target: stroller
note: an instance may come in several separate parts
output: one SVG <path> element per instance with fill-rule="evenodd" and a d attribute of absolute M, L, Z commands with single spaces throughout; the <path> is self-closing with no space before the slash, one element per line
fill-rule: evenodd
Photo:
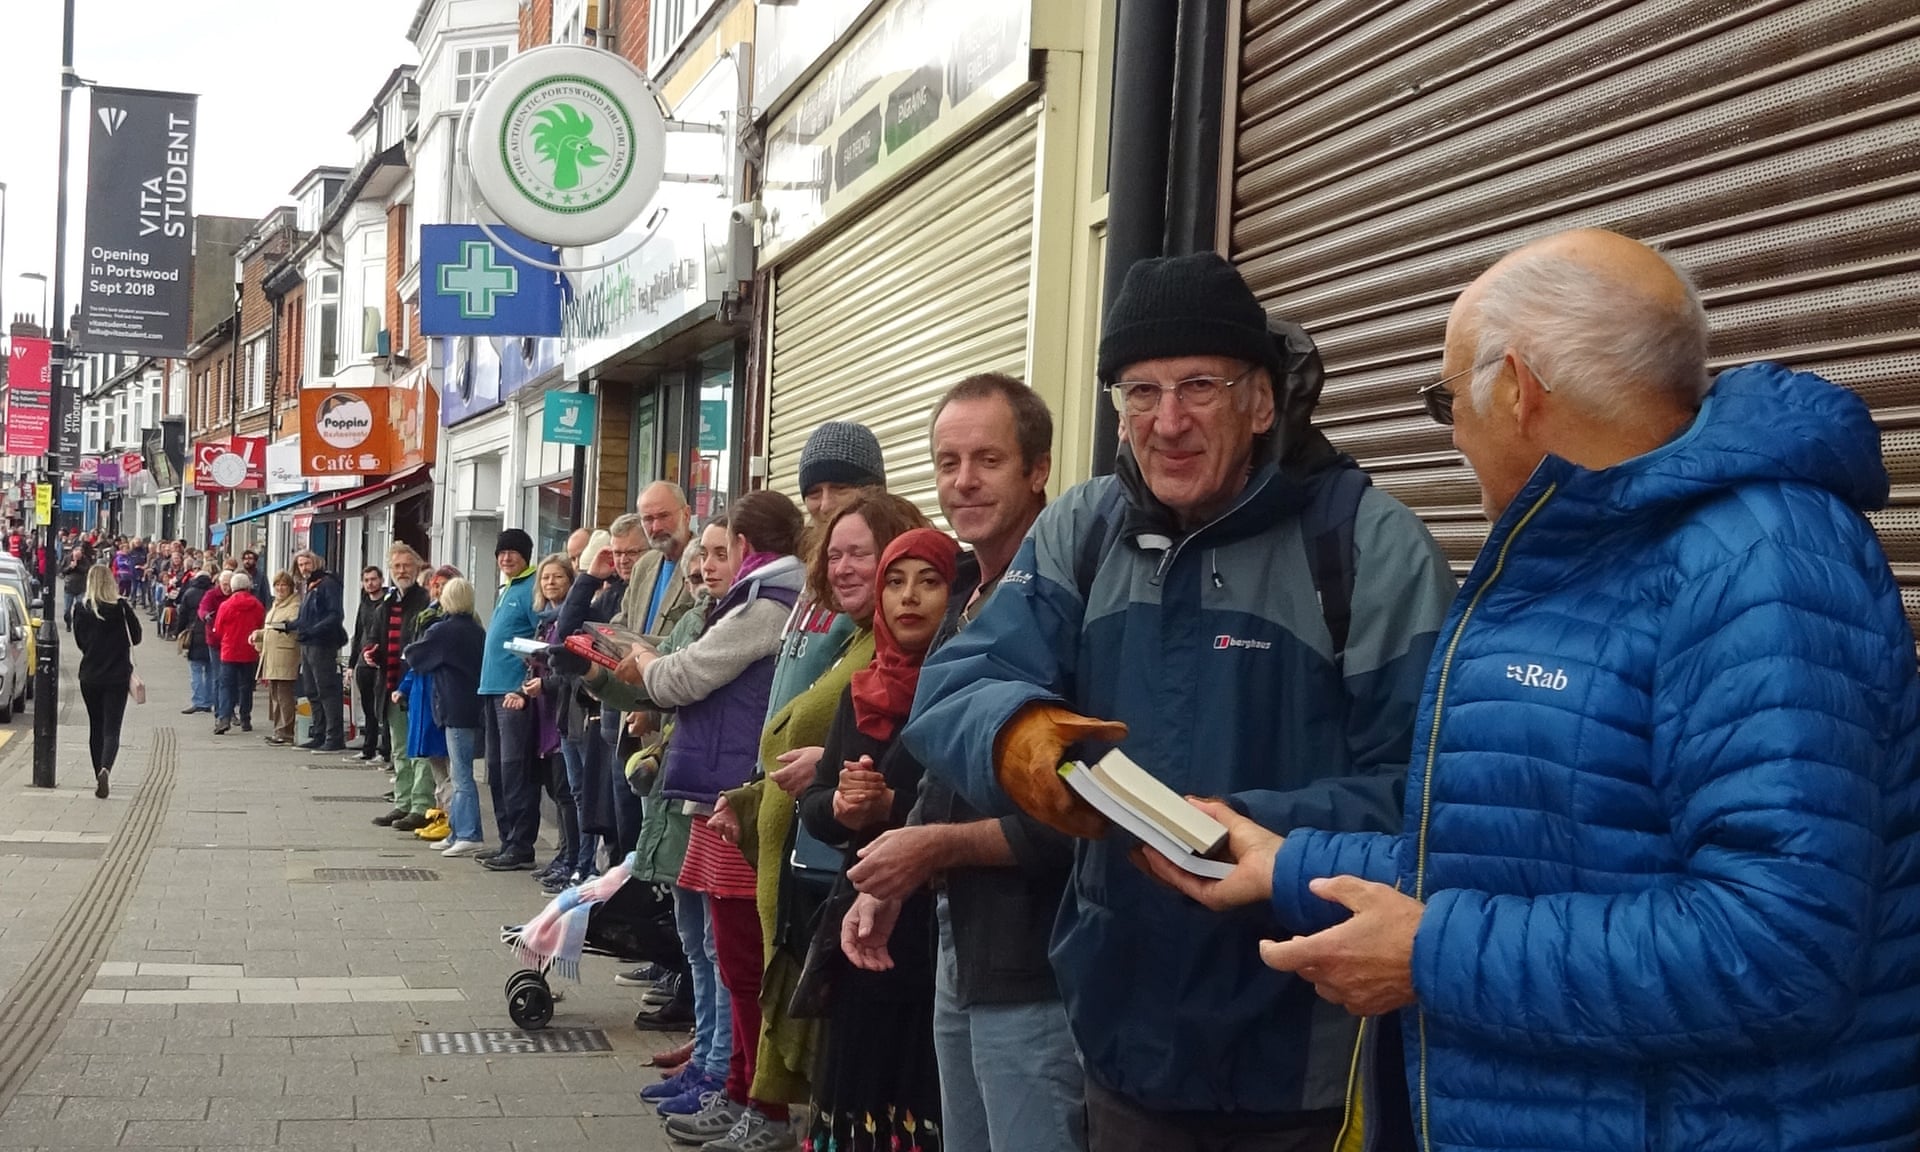
<path fill-rule="evenodd" d="M 539 915 L 525 925 L 502 927 L 502 940 L 525 967 L 510 975 L 505 990 L 508 1012 L 515 1025 L 531 1031 L 546 1028 L 560 997 L 549 984 L 548 976 L 556 974 L 578 982 L 580 955 L 587 953 L 613 958 L 625 964 L 654 963 L 685 976 L 687 967 L 673 919 L 671 895 L 659 885 L 631 880 L 628 868 L 622 864 L 602 876 L 558 894 Z"/>

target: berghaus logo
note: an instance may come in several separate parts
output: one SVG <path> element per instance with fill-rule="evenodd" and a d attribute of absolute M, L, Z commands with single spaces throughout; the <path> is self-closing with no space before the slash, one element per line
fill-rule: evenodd
<path fill-rule="evenodd" d="M 1512 664 L 1507 667 L 1507 678 L 1527 687 L 1545 689 L 1553 691 L 1564 691 L 1568 685 L 1568 678 L 1563 668 L 1558 668 L 1550 670 L 1539 664 Z"/>
<path fill-rule="evenodd" d="M 1213 645 L 1215 650 L 1243 649 L 1263 651 L 1270 650 L 1273 646 L 1271 642 L 1257 640 L 1236 638 L 1229 635 L 1222 634 L 1215 637 Z"/>

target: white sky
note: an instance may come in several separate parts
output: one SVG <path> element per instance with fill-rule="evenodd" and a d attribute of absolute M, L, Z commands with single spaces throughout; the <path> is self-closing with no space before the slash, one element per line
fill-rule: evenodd
<path fill-rule="evenodd" d="M 81 78 L 105 85 L 197 93 L 200 97 L 194 202 L 195 213 L 258 217 L 289 200 L 288 191 L 311 167 L 348 164 L 354 157 L 348 130 L 366 110 L 392 68 L 418 59 L 404 35 L 418 4 L 410 0 L 76 0 L 75 70 Z M 0 316 L 42 309 L 40 284 L 19 279 L 22 272 L 52 273 L 62 0 L 0 0 L 0 102 L 8 127 L 6 146 L 0 149 L 0 182 L 7 185 L 3 272 L 0 278 Z M 69 188 L 69 311 L 77 301 L 78 254 L 84 248 L 86 94 L 77 90 L 72 105 L 73 147 Z"/>

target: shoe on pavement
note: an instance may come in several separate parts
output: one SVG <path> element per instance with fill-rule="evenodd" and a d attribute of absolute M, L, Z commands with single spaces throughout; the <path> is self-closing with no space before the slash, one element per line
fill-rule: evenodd
<path fill-rule="evenodd" d="M 689 1061 L 675 1074 L 656 1083 L 643 1087 L 639 1093 L 640 1099 L 646 1102 L 656 1104 L 679 1095 L 704 1074 Z"/>
<path fill-rule="evenodd" d="M 789 1122 L 772 1120 L 752 1108 L 746 1108 L 726 1135 L 717 1140 L 707 1142 L 702 1147 L 708 1152 L 792 1152 L 798 1145 Z"/>
<path fill-rule="evenodd" d="M 744 1106 L 731 1100 L 724 1091 L 713 1091 L 701 1094 L 699 1110 L 690 1114 L 667 1113 L 666 1132 L 676 1142 L 690 1144 L 704 1144 L 727 1135 L 746 1111 Z M 662 1105 L 677 1103 L 679 1098 L 673 1098 Z"/>
<path fill-rule="evenodd" d="M 418 829 L 415 834 L 421 839 L 432 842 L 444 842 L 450 838 L 451 831 L 448 819 L 443 815 L 432 819 L 424 826 Z"/>
<path fill-rule="evenodd" d="M 613 981 L 616 986 L 651 988 L 667 974 L 667 970 L 654 963 L 649 963 L 625 972 L 616 974 Z"/>
<path fill-rule="evenodd" d="M 694 1045 L 693 1039 L 688 1039 L 678 1047 L 658 1052 L 651 1056 L 646 1063 L 652 1067 L 664 1069 L 660 1074 L 663 1079 L 675 1074 L 691 1061 Z"/>
<path fill-rule="evenodd" d="M 319 752 L 324 746 L 324 740 L 319 740 L 311 739 L 294 745 L 299 749 L 315 752 Z"/>
<path fill-rule="evenodd" d="M 428 821 L 424 814 L 407 814 L 402 818 L 394 821 L 390 826 L 394 831 L 407 833 L 416 832 L 427 826 Z"/>
<path fill-rule="evenodd" d="M 241 731 L 249 733 L 253 731 L 253 727 L 250 720 L 242 719 L 239 724 Z"/>
<path fill-rule="evenodd" d="M 338 743 L 324 743 L 316 750 L 320 752 L 328 753 L 345 751 L 347 746 L 342 742 Z"/>
<path fill-rule="evenodd" d="M 656 1105 L 656 1112 L 664 1118 L 685 1117 L 697 1114 L 717 1100 L 730 1104 L 725 1092 L 723 1078 L 704 1073 L 680 1094 L 662 1101 Z"/>
<path fill-rule="evenodd" d="M 475 841 L 454 839 L 440 850 L 442 855 L 449 858 L 464 856 L 471 856 L 483 849 L 484 843 L 480 841 Z"/>
<path fill-rule="evenodd" d="M 227 734 L 230 730 L 230 724 L 218 724 L 212 730 L 212 734 L 217 736 Z"/>
<path fill-rule="evenodd" d="M 389 827 L 409 815 L 406 809 L 396 807 L 382 816 L 374 817 L 371 822 L 376 826 Z"/>
<path fill-rule="evenodd" d="M 202 712 L 210 712 L 211 708 L 204 708 L 196 706 L 190 706 L 181 710 L 181 714 L 186 715 L 190 715 Z"/>
<path fill-rule="evenodd" d="M 641 1002 L 645 1007 L 656 1008 L 679 997 L 683 991 L 684 977 L 677 973 L 670 973 L 655 981 L 654 985 L 642 994 Z"/>
<path fill-rule="evenodd" d="M 96 783 L 95 794 L 97 798 L 106 799 L 109 795 L 109 770 L 97 770 L 95 772 Z"/>
<path fill-rule="evenodd" d="M 665 1031 L 680 1032 L 695 1022 L 691 995 L 683 998 L 677 998 L 656 1008 L 641 1010 L 634 1019 L 634 1028 L 643 1031 Z"/>
<path fill-rule="evenodd" d="M 282 737 L 277 735 L 269 735 L 264 738 L 264 742 L 273 746 L 284 746 L 292 744 L 291 738 Z"/>
<path fill-rule="evenodd" d="M 481 866 L 491 871 L 522 871 L 531 870 L 534 864 L 534 858 L 531 853 L 521 854 L 513 854 L 504 852 L 483 861 Z"/>
<path fill-rule="evenodd" d="M 547 879 L 541 882 L 540 886 L 543 893 L 552 896 L 556 896 L 574 887 L 575 883 L 569 875 L 550 875 Z"/>

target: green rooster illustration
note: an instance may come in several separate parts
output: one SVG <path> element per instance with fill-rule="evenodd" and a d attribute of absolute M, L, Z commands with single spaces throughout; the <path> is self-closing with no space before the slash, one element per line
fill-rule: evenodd
<path fill-rule="evenodd" d="M 580 168 L 600 165 L 609 153 L 591 141 L 592 121 L 570 104 L 559 103 L 538 113 L 530 139 L 540 156 L 554 163 L 553 186 L 563 191 L 577 187 L 581 183 Z"/>

